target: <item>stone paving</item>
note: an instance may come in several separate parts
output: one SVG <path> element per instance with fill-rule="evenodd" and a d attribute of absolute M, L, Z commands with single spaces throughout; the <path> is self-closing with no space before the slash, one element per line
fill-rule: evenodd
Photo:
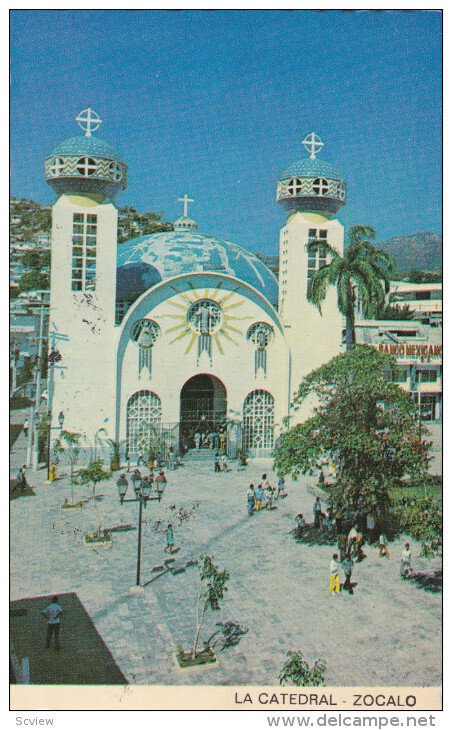
<path fill-rule="evenodd" d="M 358 583 L 353 596 L 328 594 L 330 547 L 297 545 L 290 532 L 294 525 L 294 515 L 302 510 L 310 520 L 315 484 L 313 477 L 287 483 L 289 496 L 279 502 L 278 509 L 247 517 L 245 491 L 250 482 L 256 483 L 265 470 L 275 482 L 270 460 L 253 460 L 244 471 L 214 474 L 212 460 L 189 455 L 184 466 L 168 474 L 168 486 L 161 503 L 151 502 L 144 512 L 142 566 L 142 583 L 156 576 L 151 569 L 166 560 L 164 527 L 171 521 L 180 550 L 175 557 L 177 567 L 207 551 L 232 574 L 221 611 L 208 614 L 203 636 L 211 634 L 216 621 L 236 621 L 249 630 L 238 646 L 220 653 L 218 666 L 185 670 L 176 667 L 173 655 L 178 644 L 189 645 L 194 633 L 196 568 L 178 574 L 166 573 L 146 585 L 141 593 L 129 592 L 135 581 L 137 531 L 113 532 L 111 546 L 86 546 L 82 537 L 100 522 L 106 527 L 137 523 L 138 504 L 119 504 L 114 478 L 97 487 L 104 500 L 69 512 L 59 508 L 66 497 L 70 498 L 67 475 L 52 484 L 46 484 L 44 471 L 28 475 L 37 495 L 18 499 L 11 503 L 11 599 L 75 591 L 129 682 L 139 684 L 228 684 L 275 685 L 288 650 L 301 650 L 310 663 L 321 656 L 327 663 L 326 682 L 331 685 L 438 686 L 441 666 L 441 594 L 431 594 L 399 578 L 399 560 L 403 539 L 390 545 L 391 559 L 378 558 L 378 550 L 367 548 L 368 559 L 355 567 L 354 578 Z M 419 558 L 416 546 L 413 551 L 415 570 L 434 570 L 439 564 Z M 11 462 L 13 474 L 24 445 L 20 437 Z M 76 498 L 90 495 L 86 489 L 76 485 Z M 180 519 L 180 509 L 185 510 L 185 519 Z"/>

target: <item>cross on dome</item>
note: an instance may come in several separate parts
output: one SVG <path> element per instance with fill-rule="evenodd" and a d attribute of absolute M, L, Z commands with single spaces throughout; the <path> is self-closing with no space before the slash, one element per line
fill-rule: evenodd
<path fill-rule="evenodd" d="M 178 197 L 178 202 L 182 202 L 184 206 L 184 210 L 183 215 L 184 218 L 188 217 L 188 203 L 192 203 L 196 202 L 192 199 L 190 199 L 186 193 L 183 197 L 179 198 Z"/>
<path fill-rule="evenodd" d="M 310 154 L 310 159 L 315 160 L 316 158 L 316 153 L 320 152 L 321 149 L 324 145 L 320 137 L 319 137 L 313 132 L 312 132 L 306 136 L 302 143 L 306 149 Z"/>
<path fill-rule="evenodd" d="M 85 131 L 85 137 L 91 137 L 91 132 L 96 130 L 100 125 L 102 121 L 96 113 L 90 107 L 81 111 L 76 119 L 81 129 Z"/>

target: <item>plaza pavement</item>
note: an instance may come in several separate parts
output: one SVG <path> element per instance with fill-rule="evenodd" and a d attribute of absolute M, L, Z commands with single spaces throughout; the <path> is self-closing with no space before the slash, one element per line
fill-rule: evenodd
<path fill-rule="evenodd" d="M 220 653 L 218 666 L 203 669 L 179 670 L 172 659 L 178 643 L 188 647 L 194 636 L 196 568 L 175 575 L 168 573 L 156 578 L 139 593 L 129 592 L 135 581 L 137 530 L 112 533 L 112 546 L 86 547 L 82 536 L 96 527 L 99 515 L 105 527 L 137 523 L 138 504 L 119 505 L 115 478 L 100 484 L 97 491 L 105 496 L 96 508 L 92 502 L 76 512 L 59 509 L 70 493 L 67 476 L 47 485 L 43 469 L 28 477 L 37 495 L 11 501 L 11 599 L 75 591 L 129 682 L 139 684 L 226 684 L 275 685 L 288 650 L 301 650 L 310 663 L 320 657 L 326 660 L 326 684 L 339 686 L 437 686 L 441 678 L 441 595 L 428 592 L 399 577 L 399 558 L 404 540 L 400 539 L 390 545 L 391 559 L 379 558 L 377 549 L 366 547 L 367 559 L 355 568 L 353 579 L 358 583 L 353 596 L 328 594 L 329 564 L 333 550 L 330 546 L 309 546 L 296 543 L 291 534 L 295 514 L 301 511 L 311 520 L 315 478 L 287 479 L 289 496 L 280 502 L 277 510 L 246 516 L 246 488 L 266 471 L 275 483 L 270 460 L 253 460 L 244 471 L 214 474 L 212 459 L 189 455 L 184 466 L 167 474 L 168 485 L 161 503 L 151 502 L 144 512 L 142 564 L 142 583 L 156 575 L 151 569 L 169 557 L 164 553 L 166 524 L 174 524 L 178 566 L 207 552 L 232 575 L 221 611 L 208 614 L 202 637 L 210 635 L 216 621 L 234 621 L 249 629 L 238 646 Z M 439 562 L 419 558 L 419 545 L 413 548 L 414 569 L 433 571 Z M 12 457 L 12 474 L 21 461 L 24 437 L 20 436 Z M 76 497 L 89 496 L 89 490 L 76 485 Z M 180 508 L 186 511 L 186 519 L 179 520 Z"/>

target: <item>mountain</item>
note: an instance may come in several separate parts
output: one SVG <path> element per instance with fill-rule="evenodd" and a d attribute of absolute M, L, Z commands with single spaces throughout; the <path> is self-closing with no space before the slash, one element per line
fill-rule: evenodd
<path fill-rule="evenodd" d="M 396 236 L 382 241 L 378 241 L 377 247 L 387 250 L 395 259 L 397 269 L 400 271 L 405 271 L 413 269 L 434 272 L 440 272 L 442 267 L 442 237 L 438 234 L 427 232 L 412 233 L 414 234 Z"/>

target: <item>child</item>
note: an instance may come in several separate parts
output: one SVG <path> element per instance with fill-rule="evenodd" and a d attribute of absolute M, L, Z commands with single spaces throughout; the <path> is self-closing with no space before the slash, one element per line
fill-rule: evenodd
<path fill-rule="evenodd" d="M 401 560 L 400 573 L 403 578 L 407 578 L 411 577 L 413 571 L 411 564 L 411 554 L 410 543 L 406 543 L 403 552 L 402 550 Z"/>
<path fill-rule="evenodd" d="M 255 510 L 257 511 L 261 510 L 264 497 L 264 493 L 261 484 L 259 484 L 255 492 Z"/>
<path fill-rule="evenodd" d="M 277 507 L 274 503 L 274 489 L 270 486 L 268 486 L 265 491 L 265 507 L 268 509 L 277 509 Z"/>
<path fill-rule="evenodd" d="M 381 533 L 379 539 L 379 553 L 380 557 L 385 556 L 389 557 L 388 542 L 385 533 Z"/>
<path fill-rule="evenodd" d="M 338 554 L 335 553 L 330 563 L 330 576 L 329 589 L 331 594 L 340 592 L 340 581 L 338 572 L 339 570 Z"/>
<path fill-rule="evenodd" d="M 280 476 L 278 480 L 277 487 L 277 493 L 276 498 L 282 498 L 287 497 L 287 493 L 285 490 L 285 481 L 284 477 Z"/>
<path fill-rule="evenodd" d="M 168 526 L 166 532 L 166 539 L 167 545 L 165 549 L 165 553 L 166 552 L 168 551 L 171 555 L 173 550 L 174 544 L 174 534 L 173 529 L 171 524 L 168 524 Z"/>
<path fill-rule="evenodd" d="M 253 513 L 255 508 L 255 495 L 254 486 L 255 485 L 251 484 L 250 485 L 247 492 L 247 510 L 248 516 L 252 516 Z"/>

